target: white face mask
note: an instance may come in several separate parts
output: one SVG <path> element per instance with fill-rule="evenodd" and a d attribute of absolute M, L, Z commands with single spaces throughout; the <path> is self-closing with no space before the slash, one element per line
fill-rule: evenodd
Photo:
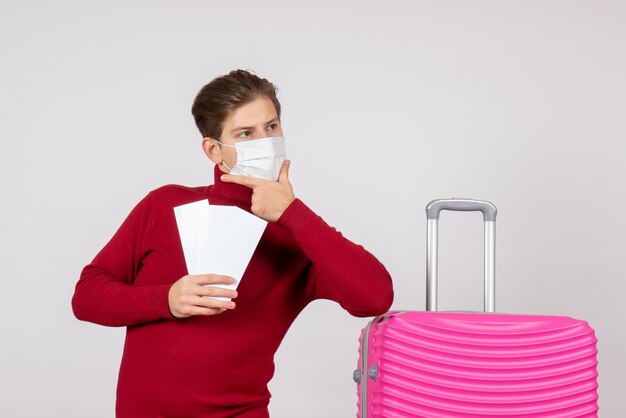
<path fill-rule="evenodd" d="M 232 169 L 223 161 L 224 165 L 229 169 L 231 174 L 236 175 L 242 175 L 274 181 L 278 180 L 279 174 L 282 164 L 287 159 L 286 150 L 284 137 L 267 137 L 254 140 L 245 140 L 240 142 L 236 142 L 234 146 L 221 143 L 224 146 L 235 148 L 237 153 L 237 163 Z"/>

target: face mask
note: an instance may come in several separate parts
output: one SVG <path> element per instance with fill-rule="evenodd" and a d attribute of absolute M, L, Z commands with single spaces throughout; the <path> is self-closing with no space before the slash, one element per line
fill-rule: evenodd
<path fill-rule="evenodd" d="M 241 175 L 269 180 L 273 181 L 277 181 L 282 164 L 286 159 L 286 150 L 284 137 L 269 137 L 265 138 L 238 142 L 234 145 L 220 144 L 232 148 L 236 148 L 237 156 L 237 162 L 235 166 L 231 168 L 223 162 L 233 175 Z"/>

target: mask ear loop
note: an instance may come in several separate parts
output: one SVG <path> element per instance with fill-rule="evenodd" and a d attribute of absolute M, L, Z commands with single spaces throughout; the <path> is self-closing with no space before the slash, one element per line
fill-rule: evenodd
<path fill-rule="evenodd" d="M 233 145 L 226 144 L 218 140 L 214 140 L 218 145 L 219 146 L 224 146 L 233 148 L 237 148 L 235 147 L 237 146 Z M 232 168 L 229 167 L 224 160 L 222 160 L 222 164 L 229 170 L 229 175 L 232 171 Z"/>
<path fill-rule="evenodd" d="M 224 160 L 222 160 L 222 164 L 229 170 L 229 175 L 232 171 L 232 169 L 226 164 Z"/>
<path fill-rule="evenodd" d="M 223 143 L 219 141 L 217 141 L 220 145 L 233 148 L 236 148 L 236 145 L 231 145 Z"/>

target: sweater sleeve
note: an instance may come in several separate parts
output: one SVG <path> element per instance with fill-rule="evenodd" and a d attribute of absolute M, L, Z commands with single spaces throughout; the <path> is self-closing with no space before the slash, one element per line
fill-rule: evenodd
<path fill-rule="evenodd" d="M 350 241 L 335 229 L 331 227 L 300 200 L 295 199 L 276 222 L 288 231 L 311 262 L 308 279 L 307 288 L 313 299 L 329 299 L 337 302 L 352 315 L 359 317 L 379 315 L 386 312 L 393 302 L 393 289 L 391 277 L 383 265 L 370 253 L 361 246 Z"/>
<path fill-rule="evenodd" d="M 89 264 L 85 266 L 76 285 L 72 301 L 72 307 L 75 315 L 78 319 L 108 326 L 125 326 L 143 323 L 171 317 L 168 306 L 169 285 L 134 285 L 134 279 L 141 267 L 141 263 L 145 253 L 144 241 L 146 236 L 150 232 L 151 222 L 150 212 L 153 193 L 149 193 L 131 212 L 111 239 Z"/>

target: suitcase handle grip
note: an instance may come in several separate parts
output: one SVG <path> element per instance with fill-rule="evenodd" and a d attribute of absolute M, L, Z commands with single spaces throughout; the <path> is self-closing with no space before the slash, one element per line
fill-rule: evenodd
<path fill-rule="evenodd" d="M 495 222 L 497 211 L 496 207 L 490 202 L 470 199 L 454 199 L 440 199 L 431 201 L 426 208 L 428 222 L 427 227 L 427 262 L 426 311 L 437 311 L 438 256 L 438 227 L 439 215 L 442 210 L 465 211 L 479 211 L 483 212 L 484 226 L 484 312 L 495 312 Z"/>
<path fill-rule="evenodd" d="M 427 217 L 429 219 L 439 219 L 440 212 L 443 210 L 462 211 L 481 211 L 483 214 L 484 221 L 495 221 L 497 212 L 496 208 L 491 202 L 469 199 L 463 199 L 453 198 L 451 199 L 440 199 L 431 201 L 426 207 Z"/>

